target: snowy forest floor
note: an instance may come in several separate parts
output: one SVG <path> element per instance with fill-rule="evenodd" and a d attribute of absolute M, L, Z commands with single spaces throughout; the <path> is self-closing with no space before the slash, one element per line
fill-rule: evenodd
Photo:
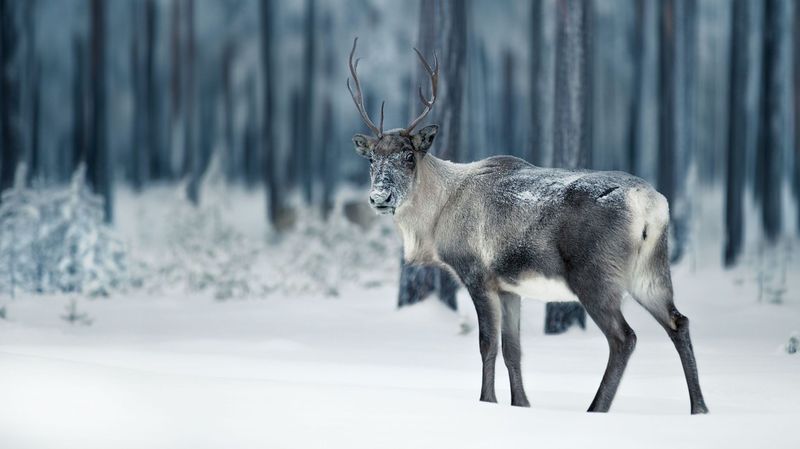
<path fill-rule="evenodd" d="M 479 403 L 480 365 L 476 331 L 461 333 L 462 323 L 476 323 L 475 313 L 464 291 L 460 291 L 458 315 L 432 300 L 397 311 L 396 292 L 392 285 L 342 287 L 337 296 L 272 294 L 259 299 L 218 301 L 207 294 L 133 291 L 106 299 L 78 299 L 77 308 L 92 320 L 91 325 L 71 324 L 61 318 L 70 296 L 36 296 L 5 300 L 7 318 L 0 321 L 0 446 L 7 448 L 213 448 L 334 447 L 351 448 L 604 447 L 627 448 L 657 447 L 800 448 L 800 354 L 788 355 L 783 348 L 793 331 L 800 330 L 800 277 L 796 266 L 789 270 L 783 303 L 758 302 L 757 284 L 744 269 L 726 272 L 716 268 L 690 268 L 688 262 L 673 269 L 677 306 L 691 321 L 700 378 L 711 414 L 690 417 L 688 395 L 677 353 L 661 328 L 637 304 L 626 300 L 624 313 L 640 338 L 610 414 L 586 414 L 608 359 L 606 341 L 594 325 L 559 336 L 542 335 L 544 304 L 531 300 L 523 302 L 522 342 L 525 383 L 532 408 L 511 408 L 505 366 L 498 360 L 497 388 L 499 404 Z"/>

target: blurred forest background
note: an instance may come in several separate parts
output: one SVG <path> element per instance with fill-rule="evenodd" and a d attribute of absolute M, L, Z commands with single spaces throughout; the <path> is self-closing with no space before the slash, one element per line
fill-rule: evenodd
<path fill-rule="evenodd" d="M 673 261 L 679 262 L 691 254 L 707 254 L 716 264 L 733 267 L 752 255 L 774 254 L 775 267 L 784 266 L 800 228 L 800 7 L 792 0 L 529 0 L 416 0 L 0 0 L 0 225 L 1 293 L 106 290 L 122 271 L 128 279 L 136 265 L 126 258 L 126 243 L 104 244 L 132 213 L 114 201 L 125 191 L 127 199 L 164 186 L 180 189 L 189 207 L 201 208 L 206 200 L 202 183 L 213 175 L 219 184 L 258 193 L 272 241 L 288 237 L 310 216 L 320 224 L 343 217 L 364 227 L 371 221 L 364 194 L 342 204 L 346 192 L 365 192 L 368 164 L 353 152 L 351 135 L 366 130 L 346 90 L 347 58 L 354 37 L 359 35 L 360 75 L 372 118 L 385 98 L 387 127 L 403 126 L 421 109 L 415 86 L 427 84 L 411 48 L 418 47 L 429 60 L 437 53 L 442 67 L 442 94 L 428 121 L 443 126 L 433 152 L 447 160 L 470 161 L 496 154 L 512 154 L 539 165 L 629 171 L 650 181 L 671 200 Z M 448 303 L 456 287 L 434 270 L 403 269 L 400 303 L 414 302 L 434 290 Z M 216 263 L 230 277 L 250 259 L 236 256 Z M 196 215 L 186 220 L 186 228 L 203 227 Z M 232 240 L 224 234 L 210 234 L 216 243 Z M 776 270 L 756 268 L 759 277 Z M 67 281 L 52 272 L 69 273 Z M 324 290 L 335 290 L 336 278 Z"/>

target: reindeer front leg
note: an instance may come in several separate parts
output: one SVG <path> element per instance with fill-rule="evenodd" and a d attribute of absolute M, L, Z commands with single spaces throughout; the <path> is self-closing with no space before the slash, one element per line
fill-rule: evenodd
<path fill-rule="evenodd" d="M 483 365 L 482 376 L 482 384 L 480 400 L 486 402 L 497 402 L 495 391 L 495 369 L 498 352 L 498 339 L 500 330 L 501 316 L 500 302 L 497 294 L 488 290 L 482 283 L 475 283 L 467 286 L 477 312 L 479 329 L 479 346 Z"/>

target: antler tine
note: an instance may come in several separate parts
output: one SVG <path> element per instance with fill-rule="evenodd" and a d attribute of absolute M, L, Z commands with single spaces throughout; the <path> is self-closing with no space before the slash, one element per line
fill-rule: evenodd
<path fill-rule="evenodd" d="M 384 112 L 385 100 L 383 100 L 381 105 L 380 120 L 380 134 L 382 135 L 384 124 Z"/>
<path fill-rule="evenodd" d="M 383 103 L 381 107 L 381 125 L 379 129 L 370 119 L 365 109 L 360 83 L 357 74 L 357 66 L 360 58 L 356 59 L 355 64 L 353 61 L 357 45 L 358 37 L 355 37 L 349 57 L 349 67 L 355 88 L 355 93 L 350 84 L 350 79 L 347 80 L 347 87 L 356 106 L 365 123 L 377 137 L 381 137 L 383 132 Z"/>
<path fill-rule="evenodd" d="M 420 115 L 409 124 L 404 131 L 405 134 L 410 134 L 417 125 L 427 116 L 436 100 L 437 96 L 439 69 L 439 63 L 435 51 L 434 54 L 434 68 L 431 67 L 417 48 L 414 49 L 424 69 L 428 73 L 431 84 L 431 98 L 429 99 L 425 98 L 420 85 L 419 88 L 419 96 L 421 101 L 425 107 Z"/>

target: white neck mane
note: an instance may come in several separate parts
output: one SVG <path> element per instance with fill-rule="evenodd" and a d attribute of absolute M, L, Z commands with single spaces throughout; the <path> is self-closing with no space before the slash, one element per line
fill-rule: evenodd
<path fill-rule="evenodd" d="M 449 162 L 428 154 L 420 161 L 410 194 L 396 211 L 394 218 L 403 239 L 404 249 L 404 258 L 408 261 L 429 263 L 435 259 L 434 242 L 434 234 L 439 215 L 457 186 L 463 179 L 466 165 Z"/>

